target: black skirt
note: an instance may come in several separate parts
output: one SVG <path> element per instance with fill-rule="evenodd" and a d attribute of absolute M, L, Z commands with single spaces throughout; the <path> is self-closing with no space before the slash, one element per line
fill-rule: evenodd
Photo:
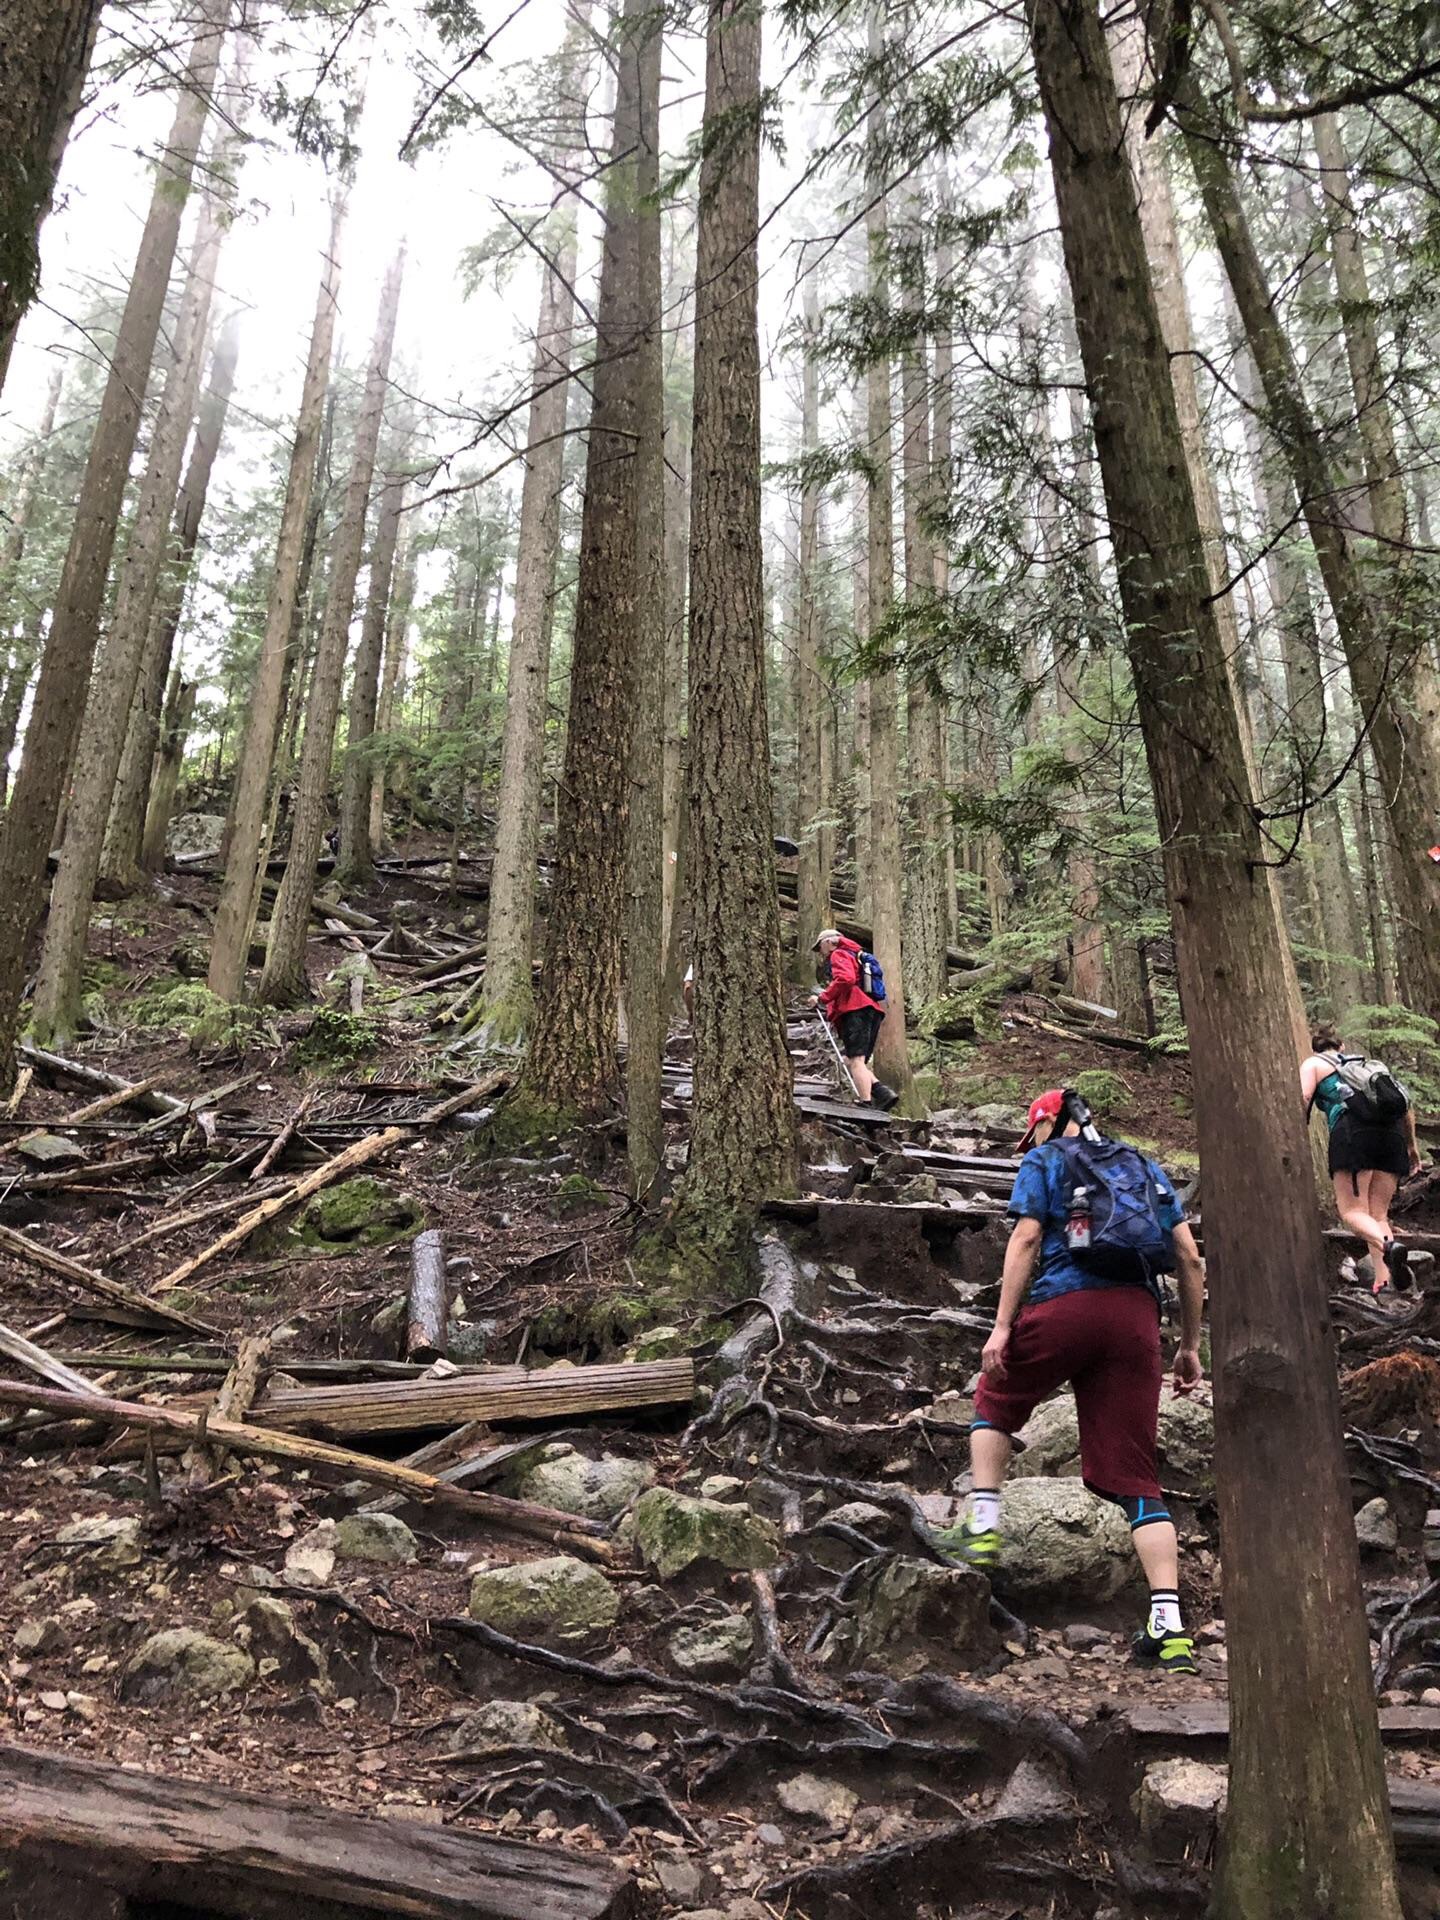
<path fill-rule="evenodd" d="M 1407 1135 L 1402 1127 L 1395 1125 L 1365 1125 L 1342 1111 L 1330 1135 L 1328 1162 L 1331 1175 L 1377 1171 L 1391 1174 L 1399 1181 L 1409 1174 L 1410 1158 Z"/>

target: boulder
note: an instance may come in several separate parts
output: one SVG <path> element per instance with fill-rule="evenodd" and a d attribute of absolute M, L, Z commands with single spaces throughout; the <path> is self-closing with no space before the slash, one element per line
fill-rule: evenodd
<path fill-rule="evenodd" d="M 1362 1552 L 1393 1553 L 1399 1546 L 1399 1530 L 1396 1518 L 1387 1500 L 1382 1497 L 1376 1497 L 1365 1503 L 1355 1514 L 1354 1523 L 1357 1541 Z"/>
<path fill-rule="evenodd" d="M 614 1625 L 619 1613 L 619 1598 L 608 1580 L 595 1568 L 569 1555 L 556 1555 L 533 1561 L 482 1569 L 473 1577 L 468 1610 L 472 1617 L 510 1636 L 556 1646 L 583 1644 Z"/>
<path fill-rule="evenodd" d="M 358 1175 L 314 1194 L 281 1239 L 283 1243 L 327 1250 L 385 1246 L 413 1238 L 424 1224 L 424 1210 L 418 1200 L 400 1193 L 372 1175 Z"/>
<path fill-rule="evenodd" d="M 326 1696 L 331 1692 L 326 1655 L 314 1639 L 298 1627 L 292 1610 L 283 1600 L 263 1594 L 252 1600 L 242 1615 L 235 1635 L 255 1662 L 258 1675 L 292 1685 L 311 1685 L 316 1692 Z"/>
<path fill-rule="evenodd" d="M 1198 1494 L 1213 1491 L 1214 1414 L 1209 1399 L 1167 1393 L 1162 1393 L 1158 1416 L 1157 1451 L 1166 1485 L 1178 1484 Z M 1040 1405 L 1020 1433 L 1025 1451 L 1016 1453 L 1010 1472 L 1012 1480 L 1045 1476 L 1074 1477 L 1080 1474 L 1080 1453 L 1078 1423 L 1073 1395 L 1065 1392 Z"/>
<path fill-rule="evenodd" d="M 698 1492 L 702 1498 L 714 1500 L 726 1500 L 743 1494 L 746 1484 L 739 1476 L 724 1474 L 713 1474 L 700 1481 Z"/>
<path fill-rule="evenodd" d="M 189 855 L 218 855 L 221 849 L 226 823 L 225 816 L 193 812 L 180 814 L 170 822 L 166 837 L 167 852 L 172 856 Z"/>
<path fill-rule="evenodd" d="M 15 1628 L 12 1641 L 12 1651 L 19 1659 L 32 1658 L 59 1651 L 67 1645 L 68 1637 L 64 1624 L 54 1616 L 22 1620 Z"/>
<path fill-rule="evenodd" d="M 1175 1859 L 1194 1852 L 1208 1853 L 1225 1808 L 1228 1782 L 1226 1768 L 1185 1758 L 1173 1758 L 1150 1763 L 1135 1795 L 1134 1806 L 1141 1832 L 1153 1854 L 1165 1859 Z"/>
<path fill-rule="evenodd" d="M 462 1320 L 451 1317 L 448 1327 L 448 1357 L 458 1365 L 483 1363 L 487 1358 L 498 1331 L 498 1324 L 494 1319 Z"/>
<path fill-rule="evenodd" d="M 1027 1123 L 1027 1115 L 1024 1109 L 1002 1103 L 986 1103 L 970 1109 L 966 1117 L 967 1122 L 983 1131 L 995 1129 L 1003 1133 L 1015 1132 L 1023 1133 Z"/>
<path fill-rule="evenodd" d="M 1103 1604 L 1143 1579 L 1124 1514 L 1118 1506 L 1093 1496 L 1079 1479 L 1021 1479 L 1007 1484 L 1002 1515 L 1002 1542 L 994 1585 L 1002 1593 L 1024 1603 L 1064 1603 L 1069 1607 Z"/>
<path fill-rule="evenodd" d="M 930 1670 L 938 1664 L 972 1665 L 995 1654 L 996 1640 L 988 1622 L 990 1586 L 984 1575 L 970 1567 L 944 1567 L 915 1559 L 896 1556 L 871 1565 L 849 1589 L 846 1603 L 851 1610 L 837 1620 L 818 1651 L 827 1665 L 875 1667 L 905 1677 Z"/>
<path fill-rule="evenodd" d="M 859 1803 L 859 1795 L 847 1786 L 808 1772 L 799 1774 L 778 1784 L 776 1792 L 780 1805 L 788 1812 L 798 1817 L 820 1821 L 832 1827 L 847 1827 Z"/>
<path fill-rule="evenodd" d="M 711 1622 L 677 1629 L 667 1642 L 671 1663 L 684 1675 L 703 1680 L 731 1678 L 746 1672 L 749 1668 L 754 1642 L 754 1627 L 748 1615 L 731 1613 Z"/>
<path fill-rule="evenodd" d="M 655 1478 L 652 1466 L 605 1453 L 593 1460 L 567 1444 L 551 1444 L 519 1469 L 507 1487 L 516 1497 L 582 1517 L 604 1521 L 616 1519 Z"/>
<path fill-rule="evenodd" d="M 1076 1810 L 1074 1797 L 1056 1768 L 1040 1760 L 1027 1758 L 1021 1760 L 1010 1776 L 993 1810 L 992 1818 L 1027 1827 L 1046 1827 L 1075 1822 Z"/>
<path fill-rule="evenodd" d="M 29 1135 L 16 1142 L 13 1150 L 37 1165 L 58 1165 L 85 1159 L 85 1150 L 75 1142 L 55 1133 L 41 1131 Z"/>
<path fill-rule="evenodd" d="M 137 1565 L 141 1562 L 141 1520 L 134 1516 L 96 1515 L 68 1524 L 57 1532 L 54 1540 L 62 1547 L 88 1549 L 96 1565 L 118 1570 Z"/>
<path fill-rule="evenodd" d="M 739 1570 L 766 1568 L 776 1563 L 781 1550 L 776 1526 L 744 1503 L 707 1500 L 656 1487 L 642 1494 L 633 1509 L 636 1541 L 645 1564 L 662 1578 L 670 1578 L 701 1562 Z"/>
<path fill-rule="evenodd" d="M 395 1515 L 381 1512 L 369 1513 L 360 1512 L 346 1516 L 335 1525 L 334 1552 L 338 1561 L 385 1564 L 409 1564 L 417 1558 L 418 1545 L 412 1530 Z"/>
<path fill-rule="evenodd" d="M 335 1547 L 336 1521 L 327 1519 L 290 1545 L 285 1556 L 284 1566 L 286 1578 L 294 1585 L 319 1587 L 327 1585 L 333 1574 L 337 1556 Z"/>
<path fill-rule="evenodd" d="M 255 1663 L 244 1650 L 193 1629 L 171 1629 L 150 1636 L 125 1663 L 120 1680 L 120 1698 L 145 1705 L 188 1694 L 205 1697 L 229 1693 L 249 1685 L 255 1677 Z"/>
<path fill-rule="evenodd" d="M 512 1746 L 525 1746 L 564 1750 L 569 1743 L 564 1727 L 531 1702 L 495 1700 L 468 1715 L 447 1733 L 446 1744 L 451 1752 Z"/>

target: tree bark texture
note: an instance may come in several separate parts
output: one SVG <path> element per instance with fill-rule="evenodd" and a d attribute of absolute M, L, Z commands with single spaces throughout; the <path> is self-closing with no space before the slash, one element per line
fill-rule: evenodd
<path fill-rule="evenodd" d="M 210 991 L 231 1004 L 243 996 L 251 926 L 263 848 L 266 807 L 284 695 L 287 653 L 296 609 L 300 567 L 325 416 L 340 278 L 340 245 L 348 195 L 342 187 L 332 201 L 330 232 L 323 260 L 291 455 L 263 638 L 236 768 L 225 869 L 217 906 L 208 979 Z"/>
<path fill-rule="evenodd" d="M 798 570 L 798 606 L 795 675 L 798 804 L 796 825 L 800 848 L 797 878 L 795 980 L 805 988 L 814 987 L 814 943 L 819 932 L 830 924 L 830 872 L 826 863 L 822 819 L 829 810 L 824 786 L 823 737 L 828 687 L 821 673 L 820 626 L 820 485 L 807 474 L 801 483 Z M 805 336 L 802 352 L 801 460 L 816 457 L 819 447 L 818 293 L 813 269 L 807 276 L 803 292 Z"/>
<path fill-rule="evenodd" d="M 375 745 L 383 652 L 406 481 L 400 469 L 408 443 L 409 432 L 402 428 L 397 434 L 380 499 L 375 536 L 371 548 L 365 617 L 353 668 L 347 715 L 347 729 L 339 829 L 339 868 L 347 885 L 366 885 L 374 873 L 370 826 L 372 791 L 376 775 Z"/>
<path fill-rule="evenodd" d="M 1200 1153 L 1207 1169 L 1206 1243 L 1215 1354 L 1217 1465 L 1231 1690 L 1230 1800 L 1213 1911 L 1225 1920 L 1271 1920 L 1279 1913 L 1325 1914 L 1329 1920 L 1397 1920 L 1400 1912 L 1326 1299 L 1325 1268 L 1299 1101 L 1281 943 L 1252 807 L 1245 744 L 1229 685 L 1199 516 L 1181 444 L 1174 390 L 1124 154 L 1120 111 L 1096 0 L 1042 0 L 1029 17 L 1063 236 L 1174 918 L 1180 989 L 1190 1030 Z"/>
<path fill-rule="evenodd" d="M 902 948 L 902 842 L 900 816 L 897 675 L 889 665 L 869 673 L 869 776 L 870 798 L 869 889 L 875 953 L 884 971 L 887 990 L 886 1012 L 873 1062 L 879 1078 L 898 1093 L 906 1109 L 913 1103 L 913 1087 L 906 1032 L 906 1004 Z M 866 372 L 866 444 L 870 464 L 867 525 L 867 625 L 872 644 L 891 614 L 894 598 L 892 370 L 888 355 L 873 359 Z M 872 178 L 865 222 L 868 246 L 869 297 L 878 311 L 888 305 L 887 212 L 881 180 Z M 884 107 L 877 99 L 867 115 L 867 137 L 875 154 L 884 151 Z M 870 56 L 877 62 L 883 50 L 882 14 L 875 8 L 869 15 Z"/>
<path fill-rule="evenodd" d="M 667 419 L 665 481 L 666 622 L 663 795 L 664 823 L 664 920 L 667 956 L 666 977 L 672 972 L 670 956 L 684 841 L 682 826 L 685 767 L 686 663 L 688 629 L 687 606 L 691 400 L 689 396 L 671 408 Z"/>
<path fill-rule="evenodd" d="M 103 0 L 9 0 L 0 41 L 0 389 L 4 384 L 16 330 L 39 285 L 39 232 L 51 206 L 55 182 L 90 64 Z"/>
<path fill-rule="evenodd" d="M 384 811 L 393 743 L 390 739 L 398 690 L 401 686 L 416 582 L 417 564 L 416 539 L 413 514 L 404 517 L 400 537 L 401 553 L 397 569 L 397 584 L 391 596 L 376 721 L 376 733 L 382 745 L 382 754 L 375 766 L 369 817 L 369 839 L 372 860 L 384 844 Z"/>
<path fill-rule="evenodd" d="M 53 887 L 31 1017 L 42 1037 L 50 1041 L 71 1037 L 79 1019 L 87 935 L 106 828 L 127 733 L 116 717 L 130 714 L 163 571 L 186 445 L 196 411 L 209 331 L 210 308 L 225 224 L 225 207 L 216 190 L 204 195 L 174 336 L 174 358 L 162 392 L 118 584 L 111 624 L 92 677 L 71 787 L 64 842 Z M 213 178 L 223 178 L 224 167 L 216 166 Z"/>
<path fill-rule="evenodd" d="M 577 251 L 576 206 L 571 184 L 580 166 L 583 127 L 554 158 L 560 180 L 547 232 L 548 255 L 543 268 L 519 526 L 487 938 L 484 1022 L 498 1039 L 515 1039 L 529 1027 L 532 1007 L 531 975 L 551 650 L 552 610 L 564 475 L 565 431 L 573 337 Z M 568 34 L 562 57 L 560 87 L 567 97 L 583 94 L 589 64 L 584 23 L 577 21 Z"/>
<path fill-rule="evenodd" d="M 142 865 L 147 872 L 158 872 L 163 865 L 169 823 L 173 815 L 186 741 L 198 691 L 198 682 L 183 680 L 178 661 L 173 669 L 161 720 L 154 775 L 147 809 L 142 849 Z"/>
<path fill-rule="evenodd" d="M 189 459 L 176 506 L 168 562 L 161 578 L 126 737 L 101 859 L 101 872 L 127 889 L 138 885 L 142 875 L 141 846 L 157 746 L 162 707 L 211 476 L 223 434 L 238 359 L 241 313 L 237 308 L 222 326 L 212 358 L 208 388 L 202 401 Z"/>
<path fill-rule="evenodd" d="M 602 257 L 596 315 L 595 354 L 563 774 L 560 786 L 545 951 L 526 1078 L 534 1097 L 552 1109 L 581 1113 L 598 1111 L 617 1091 L 617 1016 L 625 910 L 630 718 L 633 694 L 636 614 L 636 447 L 637 357 L 642 331 L 636 167 L 640 144 L 638 63 L 622 56 L 618 62 L 611 165 L 608 170 Z"/>
<path fill-rule="evenodd" d="M 306 940 L 318 861 L 324 834 L 336 728 L 357 579 L 364 545 L 367 514 L 389 379 L 405 260 L 403 242 L 386 270 L 363 394 L 356 422 L 349 479 L 333 546 L 325 607 L 306 707 L 306 726 L 287 862 L 272 915 L 258 998 L 265 1005 L 293 1004 L 305 991 Z"/>
<path fill-rule="evenodd" d="M 937 501 L 949 502 L 952 492 L 954 385 L 954 340 L 949 321 L 943 316 L 934 337 L 931 428 L 932 494 Z M 957 944 L 959 929 L 955 835 L 950 793 L 952 788 L 950 711 L 947 697 L 941 725 L 941 778 L 944 812 L 943 875 L 945 936 L 947 944 Z M 941 224 L 933 261 L 937 301 L 941 306 L 954 292 L 955 265 L 953 244 L 944 223 L 953 215 L 953 197 L 947 163 L 942 156 L 935 165 L 936 212 Z M 933 541 L 934 592 L 943 601 L 950 591 L 950 558 L 947 540 L 943 536 Z"/>
<path fill-rule="evenodd" d="M 624 973 L 627 1022 L 626 1088 L 627 1146 L 632 1186 L 638 1196 L 650 1191 L 663 1158 L 662 1083 L 667 1021 L 662 995 L 664 960 L 664 740 L 667 615 L 665 548 L 665 417 L 659 142 L 659 96 L 663 32 L 661 18 L 647 0 L 632 0 L 622 24 L 621 59 L 637 64 L 638 147 L 636 165 L 638 286 L 641 327 L 635 365 L 635 565 L 634 692 L 629 743 L 628 875 Z"/>
<path fill-rule="evenodd" d="M 757 312 L 761 66 L 761 16 L 744 0 L 711 0 L 707 22 L 705 141 L 700 178 L 693 420 L 688 732 L 691 897 L 695 978 L 694 1099 L 686 1199 L 696 1207 L 748 1211 L 763 1195 L 790 1191 L 795 1176 L 795 1124 L 781 972 L 766 701 L 765 620 L 761 523 L 760 375 Z"/>
<path fill-rule="evenodd" d="M 70 771 L 82 720 L 108 571 L 182 217 L 230 14 L 230 0 L 204 0 L 130 283 L 82 483 L 35 692 L 23 756 L 0 837 L 0 1077 L 8 1083 L 29 945 L 43 905 L 45 873 L 61 795 Z"/>
<path fill-rule="evenodd" d="M 1434 750 L 1436 717 L 1429 707 L 1435 676 L 1422 671 L 1417 689 L 1412 635 L 1378 618 L 1349 509 L 1326 454 L 1288 337 L 1279 321 L 1229 157 L 1191 79 L 1181 79 L 1176 103 L 1187 150 L 1268 404 L 1268 425 L 1280 444 L 1298 494 L 1380 775 L 1381 797 L 1398 857 L 1393 866 L 1401 972 L 1410 983 L 1418 1011 L 1440 1018 L 1440 868 L 1426 857 L 1440 812 L 1440 762 Z"/>

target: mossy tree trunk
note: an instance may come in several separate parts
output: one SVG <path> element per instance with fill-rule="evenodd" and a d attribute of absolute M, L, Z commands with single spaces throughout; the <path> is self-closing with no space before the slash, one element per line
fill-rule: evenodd
<path fill-rule="evenodd" d="M 798 804 L 796 825 L 801 849 L 798 866 L 794 978 L 802 987 L 813 987 L 815 973 L 813 947 L 817 934 L 830 923 L 830 876 L 821 822 L 829 807 L 824 781 L 823 738 L 828 687 L 822 676 L 820 637 L 820 484 L 806 473 L 801 482 L 798 569 L 798 596 L 795 687 Z M 819 449 L 818 291 L 813 267 L 805 279 L 803 295 L 805 337 L 802 347 L 801 459 L 815 458 Z"/>

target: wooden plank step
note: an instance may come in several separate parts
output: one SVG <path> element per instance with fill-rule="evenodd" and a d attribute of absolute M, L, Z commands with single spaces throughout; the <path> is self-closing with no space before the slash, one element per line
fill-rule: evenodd
<path fill-rule="evenodd" d="M 5 1746 L 0 1747 L 0 1849 L 33 1871 L 37 1857 L 137 1900 L 159 1901 L 252 1920 L 336 1920 L 345 1915 L 404 1915 L 409 1920 L 630 1920 L 640 1912 L 639 1892 L 629 1877 L 595 1856 L 443 1828 L 378 1820 L 190 1781 L 133 1772 L 60 1754 Z"/>
<path fill-rule="evenodd" d="M 993 1208 L 964 1205 L 949 1207 L 934 1203 L 871 1202 L 812 1198 L 774 1199 L 763 1202 L 760 1211 L 767 1216 L 808 1224 L 827 1222 L 896 1227 L 908 1220 L 919 1222 L 920 1226 L 954 1234 L 962 1230 L 975 1230 L 995 1220 L 1005 1225 L 1005 1216 Z"/>
<path fill-rule="evenodd" d="M 448 1378 L 361 1383 L 270 1391 L 254 1408 L 254 1422 L 284 1431 L 317 1430 L 335 1434 L 364 1434 L 451 1429 L 474 1421 L 525 1420 L 563 1420 L 579 1414 L 691 1403 L 694 1392 L 694 1363 L 687 1357 L 640 1363 L 531 1369 L 507 1366 Z"/>
<path fill-rule="evenodd" d="M 1203 1701 L 1169 1704 L 1140 1701 L 1108 1704 L 1093 1724 L 1131 1735 L 1150 1754 L 1163 1748 L 1179 1752 L 1204 1746 L 1222 1749 L 1228 1744 L 1229 1710 L 1224 1701 Z M 1380 1707 L 1379 1715 L 1382 1738 L 1387 1746 L 1440 1744 L 1440 1709 L 1418 1705 Z"/>

